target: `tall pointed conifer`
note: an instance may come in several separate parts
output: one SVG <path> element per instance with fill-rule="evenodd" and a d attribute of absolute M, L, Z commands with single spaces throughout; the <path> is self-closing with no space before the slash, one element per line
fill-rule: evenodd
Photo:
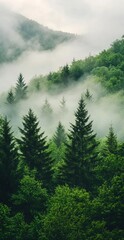
<path fill-rule="evenodd" d="M 110 153 L 113 154 L 117 154 L 118 143 L 117 142 L 117 137 L 114 132 L 114 130 L 112 126 L 112 124 L 109 129 L 109 132 L 107 136 L 106 143 L 106 153 L 107 151 L 109 155 Z"/>
<path fill-rule="evenodd" d="M 88 190 L 90 190 L 92 187 L 94 179 L 94 175 L 93 170 L 96 164 L 97 160 L 97 150 L 96 152 L 97 143 L 95 137 L 96 136 L 93 132 L 92 127 L 92 121 L 89 121 L 88 111 L 86 110 L 85 103 L 82 97 L 81 98 L 79 102 L 78 107 L 78 108 L 75 114 L 75 123 L 71 125 L 70 133 L 69 136 L 70 142 L 71 143 L 67 144 L 66 151 L 65 163 L 61 169 L 62 179 L 63 182 L 68 184 L 72 187 L 79 186 L 77 187 L 82 187 Z"/>
<path fill-rule="evenodd" d="M 11 128 L 7 119 L 6 117 L 2 122 L 0 134 L 0 201 L 6 204 L 9 202 L 11 196 L 17 189 L 18 183 L 19 183 L 18 164 L 19 160 L 17 150 L 14 139 L 13 134 L 11 131 Z"/>
<path fill-rule="evenodd" d="M 58 125 L 55 133 L 53 139 L 55 143 L 58 148 L 64 143 L 64 145 L 67 141 L 67 138 L 64 126 L 61 124 L 61 123 L 60 121 Z"/>
<path fill-rule="evenodd" d="M 28 165 L 30 169 L 34 169 L 34 167 L 37 171 L 37 178 L 43 182 L 44 187 L 50 186 L 52 178 L 52 160 L 50 156 L 50 154 L 48 150 L 48 146 L 46 142 L 46 137 L 44 137 L 44 132 L 40 132 L 39 122 L 37 121 L 37 117 L 36 117 L 31 109 L 29 109 L 29 111 L 27 115 L 23 117 L 23 128 L 19 128 L 21 133 L 21 139 L 18 139 L 18 141 L 22 157 L 22 158 L 27 165 Z"/>
<path fill-rule="evenodd" d="M 24 80 L 24 78 L 22 74 L 20 72 L 20 74 L 17 81 L 15 91 L 15 100 L 18 101 L 22 99 L 25 99 L 27 95 L 27 86 Z"/>

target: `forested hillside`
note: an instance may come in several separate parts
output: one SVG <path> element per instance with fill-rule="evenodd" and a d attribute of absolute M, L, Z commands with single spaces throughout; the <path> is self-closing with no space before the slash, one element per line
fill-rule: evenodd
<path fill-rule="evenodd" d="M 66 42 L 75 38 L 75 34 L 63 33 L 65 32 L 54 31 L 42 25 L 38 24 L 38 23 L 23 16 L 15 13 L 1 7 L 0 12 L 0 16 L 1 22 L 4 24 L 0 25 L 0 63 L 10 62 L 17 59 L 22 53 L 30 51 L 39 51 L 48 50 L 52 49 L 56 47 L 60 44 Z"/>
<path fill-rule="evenodd" d="M 34 79 L 27 85 L 22 74 L 20 73 L 15 85 L 8 92 L 1 96 L 0 116 L 0 240 L 65 240 L 124 240 L 124 234 L 123 224 L 124 206 L 124 141 L 123 120 L 124 112 L 123 108 L 124 100 L 123 94 L 124 80 L 124 40 L 123 38 L 114 42 L 109 50 L 105 50 L 96 56 L 90 56 L 84 60 L 73 60 L 72 64 L 63 66 L 56 72 L 52 72 L 45 76 L 40 76 Z M 99 137 L 94 127 L 95 120 L 100 132 Z M 45 134 L 49 128 L 50 135 Z M 115 119 L 117 129 L 115 130 Z M 106 134 L 105 127 L 108 129 Z M 118 137 L 121 131 L 121 137 Z M 116 106 L 116 113 L 114 106 Z"/>
<path fill-rule="evenodd" d="M 124 89 L 124 38 L 122 37 L 123 38 L 112 43 L 111 47 L 107 50 L 103 50 L 101 53 L 96 56 L 90 56 L 88 57 L 84 60 L 76 60 L 74 59 L 71 65 L 68 65 L 68 64 L 63 67 L 57 72 L 53 72 L 51 73 L 47 76 L 43 77 L 44 78 L 40 77 L 38 79 L 34 79 L 34 85 L 38 86 L 36 85 L 38 81 L 40 86 L 41 83 L 41 89 L 42 87 L 42 82 L 46 81 L 46 86 L 47 84 L 49 88 L 55 84 L 61 84 L 61 85 L 66 87 L 73 81 L 80 81 L 81 78 L 84 78 L 88 75 L 96 76 L 97 78 L 97 82 L 100 82 L 108 91 L 109 92 L 116 92 Z"/>
<path fill-rule="evenodd" d="M 67 135 L 63 125 L 59 123 L 55 133 L 49 142 L 39 126 L 38 120 L 31 109 L 28 112 L 23 118 L 21 128 L 19 128 L 20 136 L 18 139 L 13 135 L 9 121 L 5 118 L 1 118 L 0 129 L 0 218 L 1 222 L 0 226 L 1 230 L 0 235 L 0 240 L 11 239 L 31 239 L 54 239 L 67 239 L 72 240 L 87 239 L 117 239 L 121 240 L 124 236 L 123 223 L 123 215 L 124 207 L 123 203 L 124 197 L 124 188 L 123 184 L 124 178 L 124 144 L 119 142 L 111 125 L 104 143 L 101 146 L 92 129 L 92 123 L 85 105 L 84 99 L 81 97 L 79 101 L 77 110 L 75 113 L 75 123 L 71 124 L 69 134 Z"/>

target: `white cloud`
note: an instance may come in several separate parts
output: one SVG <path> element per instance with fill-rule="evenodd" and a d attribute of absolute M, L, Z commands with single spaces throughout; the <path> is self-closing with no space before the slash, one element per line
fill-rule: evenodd
<path fill-rule="evenodd" d="M 16 0 L 0 0 L 0 3 L 2 3 L 13 10 L 22 14 L 43 24 L 55 29 L 71 32 L 84 33 L 82 41 L 76 41 L 70 44 L 60 46 L 55 50 L 51 52 L 46 52 L 40 53 L 32 52 L 24 55 L 19 59 L 15 62 L 0 67 L 0 73 L 2 81 L 1 86 L 1 90 L 9 88 L 11 84 L 14 84 L 15 80 L 20 72 L 22 72 L 27 80 L 31 79 L 35 74 L 44 74 L 58 69 L 62 65 L 70 62 L 74 58 L 78 59 L 83 58 L 91 54 L 95 54 L 103 49 L 108 47 L 116 38 L 120 38 L 123 34 L 124 13 L 124 1 L 122 0 L 115 1 L 113 0 L 68 0 L 22 0 L 14 1 Z M 16 22 L 8 17 L 8 19 L 0 19 L 0 28 L 3 28 L 8 34 L 9 38 L 13 41 L 23 44 L 22 40 L 19 36 L 14 30 Z"/>
<path fill-rule="evenodd" d="M 65 31 L 81 33 L 93 31 L 99 31 L 100 34 L 112 32 L 110 33 L 114 35 L 113 30 L 115 30 L 118 34 L 122 34 L 123 28 L 122 28 L 124 20 L 124 14 L 123 16 L 124 8 L 124 1 L 122 0 L 115 1 L 113 0 L 82 0 L 34 0 L 36 1 L 30 0 L 17 0 L 19 1 L 11 0 L 0 0 L 0 2 L 5 4 L 12 9 L 23 14 L 28 17 L 38 21 L 43 24 L 55 29 L 59 29 Z"/>

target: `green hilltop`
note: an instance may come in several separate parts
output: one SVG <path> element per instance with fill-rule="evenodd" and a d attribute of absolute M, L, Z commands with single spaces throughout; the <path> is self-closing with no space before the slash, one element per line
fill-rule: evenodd
<path fill-rule="evenodd" d="M 70 83 L 78 81 L 82 78 L 84 78 L 88 75 L 97 77 L 96 78 L 97 82 L 99 82 L 105 87 L 108 92 L 116 92 L 122 90 L 124 90 L 124 39 L 122 36 L 122 39 L 117 40 L 112 43 L 110 48 L 106 50 L 103 50 L 102 52 L 95 56 L 90 56 L 86 58 L 83 60 L 73 60 L 71 64 L 69 66 L 68 64 L 62 67 L 56 72 L 52 72 L 50 73 L 46 76 L 40 76 L 34 79 L 31 83 L 31 85 L 33 84 L 37 89 L 37 85 L 41 86 L 45 83 L 48 88 L 53 88 L 53 86 L 57 85 L 61 85 L 67 87 Z"/>

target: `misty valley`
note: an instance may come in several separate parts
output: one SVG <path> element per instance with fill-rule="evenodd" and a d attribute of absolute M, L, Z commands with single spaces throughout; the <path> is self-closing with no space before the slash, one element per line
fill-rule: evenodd
<path fill-rule="evenodd" d="M 74 59 L 70 62 L 62 66 L 57 70 L 44 74 L 41 67 L 41 74 L 33 76 L 27 84 L 23 72 L 19 71 L 18 76 L 15 75 L 15 83 L 10 86 L 9 89 L 3 89 L 0 95 L 0 240 L 124 240 L 124 234 L 123 222 L 124 208 L 124 129 L 123 125 L 124 113 L 124 37 L 114 41 L 109 48 L 95 55 L 89 54 L 86 58 L 78 60 Z M 12 42 L 3 42 L 6 38 L 4 34 L 0 41 L 0 62 L 3 66 L 16 60 L 26 51 L 30 51 L 32 47 L 36 50 L 41 51 L 52 50 L 64 42 L 68 41 L 72 42 L 77 37 L 72 34 L 64 33 L 50 30 L 36 23 L 21 16 L 14 15 L 13 20 L 16 25 L 16 29 L 21 36 L 18 41 L 19 45 L 15 46 Z M 39 49 L 35 49 L 38 45 Z"/>

